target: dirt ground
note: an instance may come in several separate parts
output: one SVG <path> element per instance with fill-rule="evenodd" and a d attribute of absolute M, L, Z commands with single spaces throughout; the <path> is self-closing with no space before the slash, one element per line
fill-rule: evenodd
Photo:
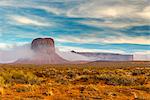
<path fill-rule="evenodd" d="M 57 65 L 34 65 L 28 64 L 24 65 L 16 64 L 0 64 L 0 100 L 150 100 L 150 62 L 92 62 L 94 63 L 83 64 L 79 64 Z"/>

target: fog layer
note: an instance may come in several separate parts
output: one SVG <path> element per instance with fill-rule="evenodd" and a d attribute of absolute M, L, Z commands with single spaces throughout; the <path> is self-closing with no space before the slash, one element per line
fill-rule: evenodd
<path fill-rule="evenodd" d="M 38 55 L 31 49 L 31 45 L 29 44 L 25 44 L 27 45 L 19 46 L 15 46 L 6 50 L 2 49 L 0 49 L 0 63 L 12 63 L 18 60 L 23 59 L 33 59 L 31 58 L 35 56 L 33 55 Z M 93 58 L 89 57 L 87 57 L 77 54 L 70 52 L 62 52 L 58 50 L 60 49 L 56 48 L 55 52 L 62 58 L 67 60 L 70 61 L 92 61 Z M 146 54 L 148 55 L 144 54 L 134 54 L 134 60 L 139 60 L 150 61 L 150 55 Z"/>

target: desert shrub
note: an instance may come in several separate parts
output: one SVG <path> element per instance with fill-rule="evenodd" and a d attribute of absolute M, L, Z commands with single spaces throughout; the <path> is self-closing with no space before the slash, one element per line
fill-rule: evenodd
<path fill-rule="evenodd" d="M 98 84 L 101 80 L 100 79 L 95 76 L 97 75 L 82 75 L 78 76 L 72 80 L 72 83 L 75 84 Z"/>
<path fill-rule="evenodd" d="M 0 76 L 4 78 L 5 82 L 3 83 L 9 83 L 11 81 L 12 75 L 10 72 L 1 72 Z"/>
<path fill-rule="evenodd" d="M 141 85 L 143 86 L 137 86 L 132 88 L 134 89 L 144 91 L 148 93 L 150 93 L 150 87 L 145 86 Z"/>
<path fill-rule="evenodd" d="M 88 75 L 91 71 L 88 69 L 83 69 L 83 71 L 82 71 L 84 75 Z"/>
<path fill-rule="evenodd" d="M 54 94 L 52 90 L 50 89 L 47 90 L 42 93 L 42 94 L 46 96 L 52 96 Z"/>
<path fill-rule="evenodd" d="M 91 91 L 89 92 L 95 91 L 93 92 L 98 91 L 99 91 L 99 89 L 97 85 L 96 85 L 91 84 L 87 86 L 87 91 Z"/>
<path fill-rule="evenodd" d="M 2 87 L 0 87 L 0 95 L 3 95 L 4 93 L 4 88 Z M 0 99 L 1 100 L 1 97 Z"/>
<path fill-rule="evenodd" d="M 11 73 L 12 74 L 11 78 L 12 80 L 10 81 L 17 83 L 26 83 L 26 79 L 25 78 L 26 74 L 22 71 L 20 71 L 12 70 Z"/>
<path fill-rule="evenodd" d="M 105 81 L 106 84 L 111 85 L 117 85 L 130 86 L 131 85 L 132 86 L 139 85 L 143 85 L 145 83 L 146 79 L 146 78 L 141 77 L 137 78 L 129 77 L 122 76 L 114 75 L 100 74 L 102 75 L 98 75 L 96 76 L 97 80 L 101 80 Z"/>
<path fill-rule="evenodd" d="M 40 82 L 40 79 L 35 75 L 33 73 L 27 72 L 26 73 L 21 70 L 16 71 L 18 70 L 12 70 L 9 72 L 5 72 L 1 73 L 1 77 L 3 77 L 5 81 L 3 82 L 6 84 L 18 83 L 27 84 L 36 84 Z"/>
<path fill-rule="evenodd" d="M 32 90 L 28 87 L 27 87 L 21 86 L 23 87 L 16 88 L 16 92 L 28 92 Z"/>
<path fill-rule="evenodd" d="M 134 84 L 135 80 L 134 78 L 127 79 L 129 78 L 121 77 L 111 77 L 107 82 L 107 84 L 118 85 L 123 85 L 127 86 L 130 85 L 134 85 L 135 83 Z"/>
<path fill-rule="evenodd" d="M 133 76 L 145 74 L 144 70 L 138 69 L 134 69 L 136 70 L 132 70 L 131 73 Z"/>
<path fill-rule="evenodd" d="M 5 80 L 1 75 L 0 77 L 0 86 L 3 86 L 5 82 Z"/>
<path fill-rule="evenodd" d="M 58 72 L 56 69 L 50 69 L 48 70 L 44 70 L 37 72 L 33 73 L 37 76 L 40 77 L 52 78 L 56 78 L 58 74 L 61 74 L 59 73 Z"/>
<path fill-rule="evenodd" d="M 81 83 L 83 82 L 88 83 L 90 78 L 90 76 L 88 75 L 79 75 L 81 76 L 77 76 L 73 81 L 74 84 Z"/>
<path fill-rule="evenodd" d="M 75 72 L 71 71 L 67 71 L 66 76 L 67 79 L 72 79 L 76 77 L 77 76 Z"/>
<path fill-rule="evenodd" d="M 36 84 L 40 82 L 41 81 L 37 76 L 30 72 L 27 72 L 25 76 L 24 77 L 26 81 L 26 83 L 31 84 Z"/>

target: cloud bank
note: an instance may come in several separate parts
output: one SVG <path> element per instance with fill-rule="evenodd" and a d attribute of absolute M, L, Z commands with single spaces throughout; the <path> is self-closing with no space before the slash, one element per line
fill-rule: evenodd
<path fill-rule="evenodd" d="M 0 21 L 0 48 L 7 49 L 11 47 L 15 44 L 17 45 L 31 42 L 34 38 L 41 37 L 53 37 L 56 41 L 56 46 L 66 46 L 72 48 L 77 48 L 77 51 L 82 49 L 87 50 L 91 52 L 98 51 L 112 51 L 116 50 L 121 51 L 125 53 L 131 53 L 142 52 L 146 52 L 150 51 L 150 8 L 150 4 L 149 0 L 58 0 L 35 0 L 22 0 L 0 0 L 0 14 L 1 12 Z M 67 49 L 63 50 L 67 52 Z"/>
<path fill-rule="evenodd" d="M 34 54 L 35 53 L 31 50 L 29 45 L 28 44 L 26 45 L 20 46 L 16 46 L 12 47 L 8 50 L 1 50 L 0 48 L 0 63 L 12 63 L 18 60 L 19 59 L 27 59 L 31 58 Z"/>

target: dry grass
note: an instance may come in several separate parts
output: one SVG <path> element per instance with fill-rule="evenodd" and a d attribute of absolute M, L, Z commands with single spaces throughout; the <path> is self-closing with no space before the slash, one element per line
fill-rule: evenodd
<path fill-rule="evenodd" d="M 0 98 L 10 100 L 13 98 L 16 100 L 29 100 L 27 99 L 36 100 L 66 100 L 70 99 L 77 100 L 119 100 L 150 100 L 150 69 L 149 62 L 106 62 L 100 63 L 96 62 L 94 63 L 85 64 L 65 65 L 10 65 L 8 64 L 4 65 L 0 65 Z"/>

